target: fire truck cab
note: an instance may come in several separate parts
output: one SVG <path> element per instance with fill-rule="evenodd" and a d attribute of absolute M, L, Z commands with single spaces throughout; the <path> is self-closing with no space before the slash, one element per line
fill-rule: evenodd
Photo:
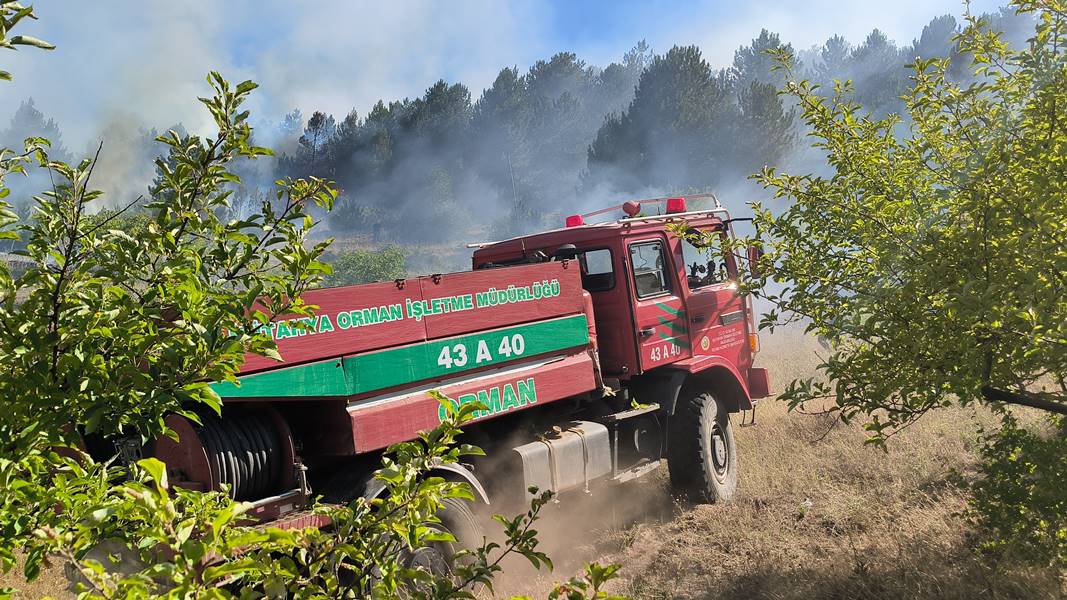
<path fill-rule="evenodd" d="M 595 319 L 597 346 L 603 377 L 614 385 L 647 387 L 642 378 L 651 378 L 658 387 L 663 379 L 678 380 L 681 374 L 732 381 L 734 389 L 725 394 L 731 411 L 753 408 L 752 400 L 768 395 L 767 370 L 752 367 L 758 343 L 751 302 L 738 293 L 737 276 L 742 261 L 733 253 L 723 253 L 713 241 L 733 235 L 729 213 L 710 195 L 632 201 L 588 214 L 568 217 L 565 228 L 477 246 L 472 259 L 475 270 L 549 260 L 577 260 L 581 266 L 582 287 L 590 295 Z M 668 231 L 668 224 L 684 223 L 688 230 L 703 233 L 702 240 L 713 242 L 700 248 Z M 687 211 L 687 201 L 707 198 L 716 202 L 714 209 Z M 624 218 L 588 224 L 587 219 L 614 212 L 625 214 Z M 653 217 L 640 214 L 645 208 L 658 205 L 665 209 Z M 677 398 L 667 398 L 670 406 Z"/>
<path fill-rule="evenodd" d="M 769 395 L 768 371 L 752 366 L 759 343 L 750 299 L 739 294 L 737 280 L 742 257 L 722 250 L 719 243 L 734 235 L 731 216 L 712 194 L 678 198 L 660 198 L 628 202 L 586 214 L 567 217 L 564 228 L 492 243 L 474 245 L 473 266 L 476 270 L 555 260 L 579 262 L 581 278 L 595 324 L 595 344 L 604 385 L 636 407 L 655 408 L 656 419 L 636 434 L 653 436 L 663 449 L 673 483 L 679 491 L 708 501 L 727 500 L 733 495 L 737 482 L 737 458 L 730 413 L 753 409 L 756 400 Z M 700 236 L 677 236 L 669 226 L 683 223 L 686 231 Z M 689 201 L 711 202 L 711 209 L 688 210 Z M 596 222 L 591 220 L 612 213 L 622 217 Z M 689 239 L 699 239 L 702 247 L 695 247 Z M 649 469 L 659 461 L 648 461 Z"/>

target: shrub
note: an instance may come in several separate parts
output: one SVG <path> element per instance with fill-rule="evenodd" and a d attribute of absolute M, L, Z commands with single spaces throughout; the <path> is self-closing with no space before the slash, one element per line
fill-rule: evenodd
<path fill-rule="evenodd" d="M 1067 447 L 1061 427 L 1048 437 L 1024 430 L 1011 414 L 1010 406 L 1037 408 L 1051 415 L 1067 415 L 1067 241 L 1063 226 L 1067 221 L 1067 118 L 1067 5 L 1061 0 L 1017 0 L 1015 10 L 1036 16 L 1034 36 L 1024 48 L 1014 49 L 982 20 L 972 17 L 955 39 L 960 54 L 973 61 L 970 75 L 961 79 L 950 73 L 950 59 L 916 58 L 905 103 L 907 115 L 870 116 L 855 101 L 851 82 L 836 82 L 833 90 L 822 90 L 808 81 L 790 81 L 783 92 L 796 102 L 816 149 L 825 154 L 830 173 L 793 175 L 766 168 L 754 178 L 790 204 L 777 212 L 755 203 L 755 224 L 768 248 L 746 289 L 757 290 L 774 307 L 762 320 L 765 328 L 799 320 L 831 345 L 819 368 L 822 377 L 793 381 L 781 396 L 795 408 L 811 401 L 831 400 L 831 411 L 843 420 L 863 419 L 871 443 L 879 445 L 929 412 L 953 405 L 984 405 L 1003 416 L 1003 430 L 989 438 L 983 451 L 985 479 L 976 488 L 975 508 L 985 531 L 996 537 L 987 547 L 1017 547 L 1042 560 L 1062 560 L 1063 538 L 1067 533 L 1067 503 L 1060 488 Z M 778 49 L 781 68 L 792 78 L 791 56 Z"/>
<path fill-rule="evenodd" d="M 332 286 L 348 285 L 382 281 L 389 281 L 405 277 L 406 273 L 405 264 L 405 252 L 397 246 L 387 246 L 377 250 L 357 250 L 338 253 L 332 262 L 332 274 L 327 277 L 327 283 Z"/>
<path fill-rule="evenodd" d="M 1067 475 L 1067 421 L 1059 417 L 1051 419 L 1050 431 L 1043 433 L 1022 427 L 1015 418 L 1009 416 L 1004 419 L 1002 428 L 988 435 L 981 449 L 981 478 L 973 485 L 972 516 L 985 534 L 983 546 L 988 549 L 1031 561 L 1067 568 Z"/>

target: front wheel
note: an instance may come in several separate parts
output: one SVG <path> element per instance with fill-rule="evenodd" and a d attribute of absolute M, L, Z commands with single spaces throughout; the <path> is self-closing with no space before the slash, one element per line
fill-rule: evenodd
<path fill-rule="evenodd" d="M 668 466 L 671 482 L 676 492 L 694 501 L 712 503 L 729 501 L 736 492 L 738 479 L 738 464 L 734 435 L 728 411 L 722 402 L 708 392 L 699 392 L 679 399 L 674 415 L 670 418 L 668 436 Z"/>

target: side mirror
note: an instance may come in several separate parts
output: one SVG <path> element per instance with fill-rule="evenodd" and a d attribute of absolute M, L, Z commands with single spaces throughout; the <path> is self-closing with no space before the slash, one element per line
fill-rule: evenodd
<path fill-rule="evenodd" d="M 747 256 L 750 272 L 753 277 L 759 277 L 760 273 L 759 266 L 759 260 L 764 254 L 762 246 L 757 244 L 752 244 L 747 247 Z"/>

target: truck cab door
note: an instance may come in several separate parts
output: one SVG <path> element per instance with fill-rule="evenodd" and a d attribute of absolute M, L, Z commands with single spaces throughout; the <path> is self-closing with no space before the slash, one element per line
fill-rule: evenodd
<path fill-rule="evenodd" d="M 684 307 L 666 239 L 662 236 L 630 241 L 627 245 L 627 259 L 630 272 L 634 320 L 637 339 L 638 362 L 641 372 L 690 356 L 689 348 L 690 339 Z"/>
<path fill-rule="evenodd" d="M 738 291 L 736 261 L 722 252 L 721 243 L 726 233 L 722 231 L 700 230 L 702 240 L 707 243 L 698 248 L 682 237 L 678 239 L 681 249 L 681 257 L 685 264 L 684 282 L 687 288 L 685 295 L 689 330 L 691 336 L 693 356 L 712 355 L 723 356 L 736 365 L 748 357 L 745 351 L 746 333 L 745 303 Z"/>

